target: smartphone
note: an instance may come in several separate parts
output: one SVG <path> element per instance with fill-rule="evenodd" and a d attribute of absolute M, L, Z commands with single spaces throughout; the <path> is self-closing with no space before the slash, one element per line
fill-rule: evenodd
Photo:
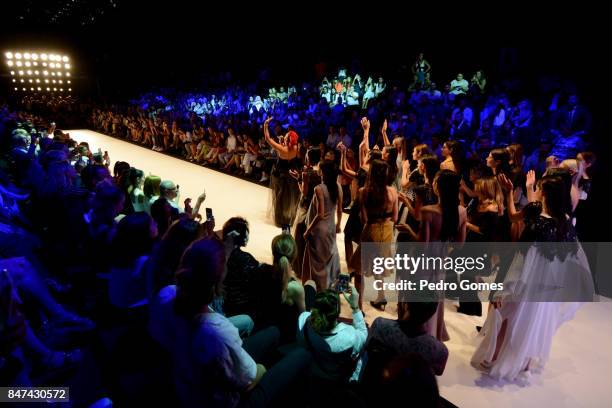
<path fill-rule="evenodd" d="M 336 282 L 335 290 L 340 293 L 341 292 L 350 292 L 350 288 L 349 284 L 350 280 L 350 276 L 346 274 L 340 274 L 338 277 L 337 284 Z"/>
<path fill-rule="evenodd" d="M 207 220 L 211 220 L 213 217 L 213 213 L 211 208 L 206 208 L 206 218 Z"/>
<path fill-rule="evenodd" d="M 290 234 L 290 225 L 288 224 L 286 224 L 282 226 L 282 233 L 285 234 Z"/>

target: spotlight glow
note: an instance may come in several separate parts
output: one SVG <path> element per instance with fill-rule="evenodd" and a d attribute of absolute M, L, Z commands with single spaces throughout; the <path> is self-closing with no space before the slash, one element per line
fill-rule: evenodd
<path fill-rule="evenodd" d="M 71 76 L 69 72 L 66 72 L 66 76 L 69 77 Z"/>
<path fill-rule="evenodd" d="M 31 59 L 34 60 L 38 60 L 38 54 L 34 53 L 32 54 L 31 55 Z"/>
<path fill-rule="evenodd" d="M 48 76 L 48 71 L 44 70 L 43 73 L 44 76 Z"/>
<path fill-rule="evenodd" d="M 46 53 L 42 53 L 40 57 L 41 59 L 46 61 L 48 59 L 48 55 Z"/>
<path fill-rule="evenodd" d="M 70 69 L 71 68 L 70 64 L 64 64 L 64 68 L 66 69 Z"/>
<path fill-rule="evenodd" d="M 45 83 L 49 83 L 49 80 L 47 79 L 44 80 Z"/>
<path fill-rule="evenodd" d="M 24 75 L 24 71 L 22 70 L 21 69 L 18 73 L 20 74 L 18 75 Z"/>
<path fill-rule="evenodd" d="M 17 61 L 16 64 L 16 66 L 21 67 L 22 66 L 22 62 L 21 61 Z"/>
<path fill-rule="evenodd" d="M 25 64 L 26 67 L 30 67 L 31 65 L 32 64 L 28 61 L 26 61 Z"/>
<path fill-rule="evenodd" d="M 32 71 L 30 70 L 25 71 L 27 72 L 27 75 L 32 75 Z"/>
<path fill-rule="evenodd" d="M 70 59 L 66 56 L 63 56 L 62 59 L 63 62 L 68 62 L 69 60 Z"/>
<path fill-rule="evenodd" d="M 10 71 L 11 76 L 12 75 L 15 75 L 15 71 Z"/>
<path fill-rule="evenodd" d="M 8 66 L 13 66 L 14 64 L 12 60 L 8 60 L 7 63 Z"/>
<path fill-rule="evenodd" d="M 42 63 L 43 67 L 47 67 L 49 65 L 45 62 Z"/>
<path fill-rule="evenodd" d="M 55 63 L 50 63 L 49 66 L 51 68 L 55 68 Z"/>
<path fill-rule="evenodd" d="M 61 76 L 60 77 L 62 76 L 62 72 L 60 71 L 61 72 L 57 72 L 57 76 Z"/>
<path fill-rule="evenodd" d="M 14 59 L 21 59 L 22 57 L 21 53 L 15 53 L 14 57 L 16 58 Z"/>
<path fill-rule="evenodd" d="M 7 52 L 6 51 L 5 56 L 8 59 L 12 59 L 13 57 L 13 56 L 12 52 Z"/>
<path fill-rule="evenodd" d="M 30 53 L 27 52 L 23 54 L 23 58 L 27 60 L 29 60 L 31 56 Z"/>

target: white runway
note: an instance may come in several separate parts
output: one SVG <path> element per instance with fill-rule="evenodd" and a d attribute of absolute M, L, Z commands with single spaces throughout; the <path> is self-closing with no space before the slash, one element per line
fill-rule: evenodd
<path fill-rule="evenodd" d="M 485 318 L 472 318 L 455 312 L 451 302 L 446 305 L 446 322 L 451 338 L 446 344 L 451 352 L 444 375 L 438 379 L 442 395 L 458 407 L 493 407 L 497 408 L 526 407 L 612 407 L 612 382 L 609 376 L 612 365 L 612 305 L 612 302 L 584 304 L 574 319 L 560 328 L 554 340 L 550 359 L 543 372 L 532 377 L 531 385 L 524 387 L 514 384 L 498 384 L 484 378 L 468 364 L 477 343 L 475 326 L 483 322 Z M 203 206 L 213 208 L 218 230 L 230 216 L 243 215 L 250 223 L 250 240 L 246 249 L 261 262 L 271 262 L 270 245 L 272 238 L 281 232 L 266 217 L 269 192 L 267 188 L 184 161 L 177 159 L 88 130 L 68 131 L 74 140 L 88 142 L 92 151 L 97 151 L 98 147 L 108 151 L 113 162 L 117 160 L 126 161 L 133 166 L 179 184 L 182 198 L 191 197 L 194 203 L 205 187 L 208 196 Z M 383 314 L 371 309 L 368 304 L 365 310 L 368 323 L 380 314 L 393 319 L 396 308 L 392 307 Z M 338 246 L 344 265 L 344 248 L 341 234 L 338 235 Z"/>

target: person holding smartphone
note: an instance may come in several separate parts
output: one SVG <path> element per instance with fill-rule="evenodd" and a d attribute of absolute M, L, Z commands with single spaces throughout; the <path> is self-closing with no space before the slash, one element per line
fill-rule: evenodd
<path fill-rule="evenodd" d="M 316 295 L 312 309 L 301 314 L 298 320 L 298 343 L 311 352 L 313 357 L 313 363 L 311 367 L 311 374 L 316 379 L 335 382 L 343 382 L 358 379 L 361 372 L 360 355 L 366 343 L 368 332 L 363 315 L 359 308 L 359 295 L 354 286 L 350 285 L 347 292 L 342 292 L 342 296 L 348 303 L 352 312 L 352 326 L 338 321 L 341 308 L 341 294 L 334 290 L 327 290 L 320 292 Z"/>

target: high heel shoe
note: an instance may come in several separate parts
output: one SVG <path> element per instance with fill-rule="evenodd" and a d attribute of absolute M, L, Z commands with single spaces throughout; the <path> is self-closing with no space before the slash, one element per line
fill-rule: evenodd
<path fill-rule="evenodd" d="M 384 311 L 388 302 L 387 301 L 386 299 L 382 299 L 384 300 L 376 301 L 370 301 L 370 305 L 375 308 L 379 310 Z"/>

